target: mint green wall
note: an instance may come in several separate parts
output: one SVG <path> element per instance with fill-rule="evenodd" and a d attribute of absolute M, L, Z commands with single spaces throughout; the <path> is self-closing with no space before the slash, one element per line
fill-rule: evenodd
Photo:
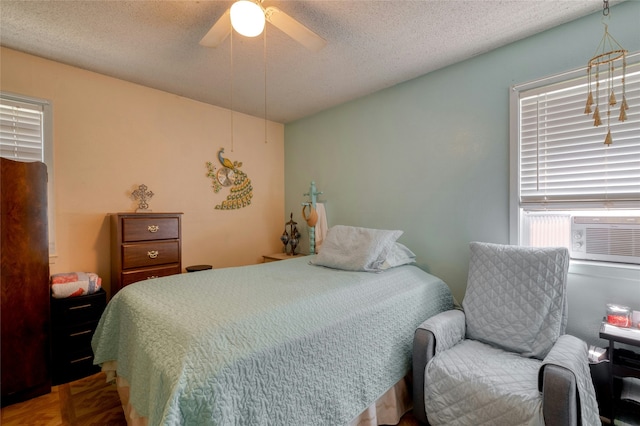
<path fill-rule="evenodd" d="M 289 124 L 285 125 L 285 211 L 303 224 L 300 211 L 311 180 L 315 181 L 326 203 L 329 225 L 342 224 L 385 229 L 401 229 L 406 232 L 399 240 L 417 253 L 419 267 L 445 280 L 459 301 L 463 298 L 467 275 L 468 243 L 473 240 L 501 243 L 509 243 L 509 86 L 584 66 L 594 53 L 603 33 L 602 13 L 594 14 L 424 76 Z M 593 275 L 573 272 L 570 279 L 570 331 L 597 344 L 597 327 L 608 299 L 602 297 L 602 275 L 606 276 L 607 296 L 640 308 L 640 270 L 610 270 Z M 640 51 L 640 1 L 632 0 L 611 8 L 609 31 L 630 52 Z M 304 252 L 308 246 L 306 228 L 302 226 Z M 595 292 L 583 291 L 594 286 Z"/>

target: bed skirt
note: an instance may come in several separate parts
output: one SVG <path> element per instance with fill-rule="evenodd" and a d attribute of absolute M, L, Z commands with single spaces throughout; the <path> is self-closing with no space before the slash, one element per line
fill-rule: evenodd
<path fill-rule="evenodd" d="M 407 375 L 392 387 L 375 402 L 349 423 L 348 426 L 362 426 L 395 425 L 399 423 L 402 416 L 412 408 L 412 403 L 408 385 L 409 375 Z M 116 375 L 116 361 L 103 363 L 102 369 L 106 374 L 108 383 L 115 380 L 125 416 L 128 426 L 148 426 L 147 418 L 139 416 L 134 408 L 129 402 L 129 385 L 126 379 Z"/>

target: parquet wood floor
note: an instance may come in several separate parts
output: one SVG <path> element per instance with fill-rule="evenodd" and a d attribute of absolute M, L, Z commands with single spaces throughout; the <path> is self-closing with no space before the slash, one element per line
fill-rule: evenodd
<path fill-rule="evenodd" d="M 65 384 L 52 387 L 51 393 L 27 401 L 2 408 L 0 412 L 0 426 L 126 426 L 126 422 L 115 385 L 106 383 L 105 373 L 99 373 L 83 379 Z M 401 420 L 398 426 L 419 426 L 410 410 Z"/>
<path fill-rule="evenodd" d="M 1 408 L 0 425 L 5 426 L 31 425 L 36 426 L 83 426 L 87 425 L 106 426 L 127 426 L 115 385 L 106 383 L 105 374 L 99 373 L 80 380 L 52 387 L 52 393 L 20 403 Z"/>

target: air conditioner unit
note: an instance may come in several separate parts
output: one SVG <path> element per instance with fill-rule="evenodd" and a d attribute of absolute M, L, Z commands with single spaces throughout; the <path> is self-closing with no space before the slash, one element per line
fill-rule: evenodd
<path fill-rule="evenodd" d="M 573 216 L 571 222 L 571 257 L 577 259 L 640 264 L 640 217 L 617 217 L 595 216 Z"/>

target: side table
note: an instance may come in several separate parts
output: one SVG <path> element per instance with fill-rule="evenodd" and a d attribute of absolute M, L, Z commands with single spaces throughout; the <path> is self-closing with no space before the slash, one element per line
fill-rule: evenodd
<path fill-rule="evenodd" d="M 207 270 L 211 270 L 212 269 L 212 265 L 203 264 L 201 265 L 196 265 L 188 266 L 185 268 L 187 272 L 195 272 Z"/>
<path fill-rule="evenodd" d="M 91 346 L 91 339 L 106 305 L 106 292 L 101 288 L 97 293 L 82 296 L 59 299 L 51 298 L 52 350 L 52 381 L 54 385 L 65 383 L 99 372 L 101 367 L 93 365 L 93 352 Z"/>
<path fill-rule="evenodd" d="M 613 425 L 616 417 L 616 409 L 617 397 L 614 387 L 614 380 L 626 377 L 631 377 L 640 378 L 640 354 L 633 351 L 622 349 L 615 349 L 616 343 L 626 344 L 640 348 L 640 329 L 627 328 L 627 329 L 614 326 L 603 321 L 600 330 L 599 337 L 609 341 L 609 383 L 611 398 L 611 422 Z"/>

